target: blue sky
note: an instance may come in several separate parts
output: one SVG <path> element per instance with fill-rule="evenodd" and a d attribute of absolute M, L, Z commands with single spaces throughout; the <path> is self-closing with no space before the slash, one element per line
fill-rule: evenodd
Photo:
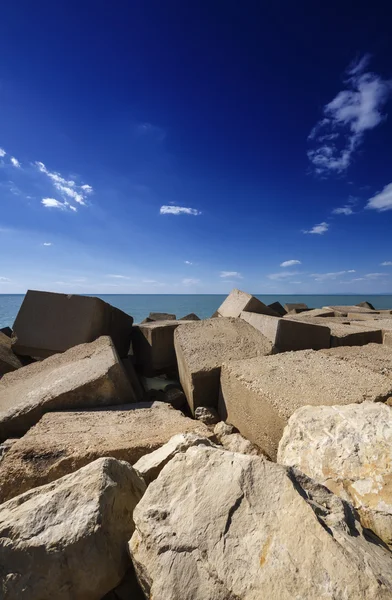
<path fill-rule="evenodd" d="M 256 293 L 392 293 L 392 40 L 390 33 L 392 10 L 388 2 L 360 3 L 350 3 L 280 2 L 273 3 L 221 1 L 190 3 L 179 1 L 85 0 L 34 3 L 22 0 L 2 5 L 0 29 L 0 293 L 24 292 L 29 288 L 78 293 L 225 293 L 235 286 Z"/>

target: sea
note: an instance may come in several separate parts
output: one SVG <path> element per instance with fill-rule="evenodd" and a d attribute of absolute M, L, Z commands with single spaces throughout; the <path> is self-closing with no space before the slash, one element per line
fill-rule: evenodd
<path fill-rule="evenodd" d="M 180 318 L 192 312 L 197 314 L 201 318 L 208 318 L 214 313 L 227 295 L 214 294 L 164 295 L 121 294 L 117 295 L 97 294 L 103 300 L 129 314 L 133 316 L 135 323 L 139 323 L 152 312 L 165 312 L 174 314 Z M 354 305 L 364 301 L 372 303 L 376 309 L 392 309 L 392 295 L 275 295 L 255 294 L 264 304 L 270 304 L 278 300 L 281 304 L 299 302 L 307 304 L 311 308 L 318 308 L 330 305 Z M 0 294 L 0 327 L 12 326 L 24 297 L 24 294 Z"/>

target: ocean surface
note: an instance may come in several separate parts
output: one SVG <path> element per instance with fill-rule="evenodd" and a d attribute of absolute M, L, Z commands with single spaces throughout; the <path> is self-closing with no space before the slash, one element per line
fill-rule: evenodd
<path fill-rule="evenodd" d="M 96 295 L 134 317 L 134 323 L 140 323 L 151 311 L 174 313 L 179 318 L 194 311 L 200 318 L 206 318 L 211 316 L 223 301 L 226 295 L 143 295 L 139 294 L 131 295 Z M 285 303 L 300 302 L 306 303 L 310 308 L 318 308 L 329 305 L 353 305 L 366 300 L 372 303 L 376 309 L 392 309 L 392 295 L 272 295 L 256 295 L 264 304 L 270 304 L 277 301 L 284 305 Z M 0 294 L 0 327 L 12 326 L 24 296 L 18 294 L 10 295 Z"/>

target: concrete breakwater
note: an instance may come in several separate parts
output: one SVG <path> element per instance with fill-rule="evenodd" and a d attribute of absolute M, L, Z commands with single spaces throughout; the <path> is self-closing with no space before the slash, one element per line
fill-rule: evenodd
<path fill-rule="evenodd" d="M 137 326 L 130 316 L 98 298 L 28 291 L 14 323 L 0 332 L 0 599 L 114 600 L 129 599 L 179 600 L 340 599 L 392 599 L 392 309 L 376 310 L 368 301 L 356 306 L 328 306 L 314 310 L 305 304 L 267 305 L 251 295 L 234 288 L 211 318 L 201 319 L 195 314 L 151 313 Z"/>

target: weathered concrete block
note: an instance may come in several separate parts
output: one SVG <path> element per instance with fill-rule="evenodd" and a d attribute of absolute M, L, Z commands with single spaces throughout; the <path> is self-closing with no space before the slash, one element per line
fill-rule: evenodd
<path fill-rule="evenodd" d="M 145 491 L 145 484 L 128 463 L 109 458 L 103 458 L 55 482 L 32 490 L 5 503 L 0 506 L 0 595 L 2 599 L 35 600 L 51 599 L 62 600 L 98 600 L 121 582 L 129 566 L 126 545 L 134 530 L 133 511 Z"/>
<path fill-rule="evenodd" d="M 4 334 L 5 335 L 10 338 L 12 337 L 12 329 L 10 327 L 6 326 L 6 327 L 0 329 L 0 333 Z"/>
<path fill-rule="evenodd" d="M 190 313 L 185 316 L 180 318 L 179 320 L 185 320 L 190 321 L 188 320 L 194 321 L 198 321 L 201 319 L 194 313 Z"/>
<path fill-rule="evenodd" d="M 134 393 L 134 401 L 139 402 L 143 400 L 144 396 L 144 390 L 142 384 L 136 371 L 134 367 L 132 358 L 129 356 L 126 358 L 121 360 L 121 362 L 127 375 Z"/>
<path fill-rule="evenodd" d="M 120 357 L 125 357 L 128 353 L 131 338 L 133 318 L 120 310 L 108 304 L 99 298 L 29 290 L 26 294 L 13 326 L 14 337 L 13 348 L 16 354 L 45 358 L 54 354 L 66 351 L 74 346 L 84 343 L 91 342 L 101 336 L 107 335 L 111 337 Z"/>
<path fill-rule="evenodd" d="M 272 317 L 244 311 L 240 317 L 249 323 L 263 334 L 273 345 L 274 352 L 294 351 L 308 349 L 312 349 L 316 350 L 330 347 L 330 330 L 328 326 L 315 325 L 308 323 L 294 320 Z"/>
<path fill-rule="evenodd" d="M 357 306 L 363 308 L 369 309 L 371 310 L 375 310 L 375 307 L 370 303 L 366 301 L 360 303 L 358 303 Z"/>
<path fill-rule="evenodd" d="M 347 316 L 348 312 L 353 313 L 371 313 L 375 314 L 369 309 L 364 307 L 360 307 L 355 305 L 340 305 L 336 306 L 327 306 L 322 308 L 327 309 L 333 310 L 336 313 L 340 313 L 341 316 Z"/>
<path fill-rule="evenodd" d="M 11 346 L 11 339 L 6 335 L 0 332 L 0 377 L 5 374 L 20 368 L 23 366 L 19 358 L 13 353 Z"/>
<path fill-rule="evenodd" d="M 80 411 L 68 411 L 48 413 L 7 451 L 0 465 L 0 503 L 32 488 L 46 484 L 72 472 L 101 457 L 110 456 L 133 464 L 146 454 L 156 450 L 165 444 L 175 435 L 193 433 L 206 438 L 214 438 L 213 432 L 203 423 L 186 417 L 179 411 L 172 408 L 169 404 L 155 402 L 110 407 L 103 409 Z"/>
<path fill-rule="evenodd" d="M 284 308 L 280 302 L 275 302 L 266 306 L 268 306 L 271 310 L 272 310 L 278 315 L 282 317 L 286 314 L 287 311 Z"/>
<path fill-rule="evenodd" d="M 220 317 L 232 317 L 236 318 L 239 317 L 242 311 L 246 311 L 274 316 L 278 316 L 280 315 L 267 306 L 255 297 L 238 289 L 233 289 L 218 309 L 217 312 Z"/>
<path fill-rule="evenodd" d="M 0 441 L 10 437 L 17 437 L 23 434 L 40 419 L 44 413 L 55 410 L 117 404 L 135 401 L 134 393 L 123 367 L 120 363 L 110 337 L 102 337 L 94 342 L 74 347 L 66 352 L 27 366 L 5 375 L 0 382 Z"/>
<path fill-rule="evenodd" d="M 286 314 L 286 318 L 298 320 L 298 321 L 307 319 L 310 317 L 330 317 L 332 318 L 336 316 L 333 310 L 325 309 L 310 309 L 308 310 L 304 310 L 297 314 Z"/>
<path fill-rule="evenodd" d="M 371 343 L 377 343 L 382 344 L 383 338 L 381 328 L 374 326 L 373 329 L 369 327 L 362 327 L 354 325 L 335 324 L 329 321 L 328 325 L 331 330 L 331 347 L 344 346 L 360 346 Z"/>
<path fill-rule="evenodd" d="M 392 354 L 388 348 L 383 344 L 371 344 L 373 343 L 362 346 L 344 346 L 327 349 L 322 351 L 326 355 L 346 361 L 350 363 L 352 370 L 358 367 L 367 368 L 382 375 L 392 377 Z"/>
<path fill-rule="evenodd" d="M 172 370 L 177 368 L 177 361 L 174 346 L 174 332 L 178 326 L 183 327 L 187 321 L 179 321 L 169 320 L 167 321 L 159 321 L 137 325 L 133 327 L 132 341 L 135 360 L 135 364 L 140 368 L 144 375 L 149 376 Z"/>
<path fill-rule="evenodd" d="M 147 317 L 153 321 L 159 321 L 176 320 L 176 316 L 177 315 L 168 313 L 160 312 L 150 312 L 149 317 Z"/>
<path fill-rule="evenodd" d="M 255 443 L 271 457 L 275 459 L 279 442 L 288 419 L 297 409 L 305 405 L 331 405 L 359 403 L 365 401 L 385 401 L 392 396 L 392 379 L 357 365 L 354 370 L 351 364 L 322 352 L 306 350 L 297 352 L 230 362 L 223 364 L 221 374 L 221 394 L 219 409 L 221 417 L 236 427 L 248 439 Z"/>
<path fill-rule="evenodd" d="M 309 310 L 309 308 L 307 304 L 303 303 L 285 303 L 284 307 L 287 313 L 288 313 L 292 311 L 304 311 Z"/>
<path fill-rule="evenodd" d="M 272 350 L 272 343 L 253 327 L 241 319 L 226 318 L 222 317 L 184 325 L 176 330 L 174 338 L 180 378 L 189 405 L 193 413 L 198 406 L 217 406 L 219 391 L 219 381 L 221 365 L 225 361 L 235 360 L 270 354 Z"/>

